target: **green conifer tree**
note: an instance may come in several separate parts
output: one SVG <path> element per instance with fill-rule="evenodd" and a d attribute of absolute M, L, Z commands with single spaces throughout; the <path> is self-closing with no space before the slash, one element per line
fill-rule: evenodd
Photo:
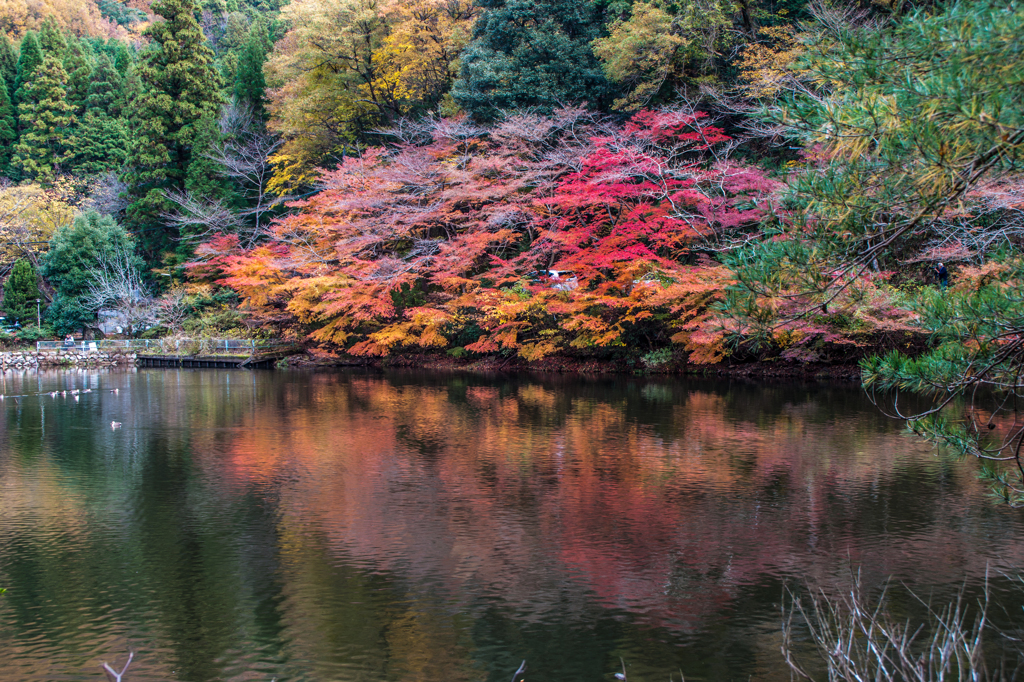
<path fill-rule="evenodd" d="M 123 42 L 118 42 L 114 58 L 115 67 L 122 77 L 126 77 L 129 69 L 134 61 L 132 53 Z"/>
<path fill-rule="evenodd" d="M 75 124 L 73 109 L 66 101 L 65 90 L 67 83 L 67 75 L 60 61 L 48 54 L 32 79 L 24 85 L 24 98 L 18 105 L 19 120 L 22 130 L 11 165 L 20 170 L 22 178 L 37 180 L 44 183 L 52 181 L 60 165 L 70 158 L 73 144 L 71 133 Z"/>
<path fill-rule="evenodd" d="M 252 108 L 253 112 L 263 121 L 265 117 L 265 95 L 266 83 L 263 68 L 271 46 L 265 22 L 257 21 L 253 25 L 241 50 L 234 85 L 234 96 L 236 101 Z"/>
<path fill-rule="evenodd" d="M 68 43 L 63 65 L 68 75 L 67 100 L 74 108 L 76 116 L 83 116 L 86 108 L 86 100 L 93 75 L 93 69 L 92 56 L 86 48 L 85 43 L 73 37 Z"/>
<path fill-rule="evenodd" d="M 218 173 L 222 166 L 206 156 L 221 139 L 221 135 L 216 120 L 212 115 L 200 120 L 196 125 L 196 132 L 193 145 L 193 158 L 186 173 L 185 189 L 192 194 L 202 197 L 224 199 L 229 192 L 229 185 Z"/>
<path fill-rule="evenodd" d="M 126 122 L 120 118 L 112 117 L 97 109 L 89 109 L 79 123 L 74 139 L 74 155 L 73 169 L 76 174 L 90 175 L 120 169 L 126 159 L 129 136 Z"/>
<path fill-rule="evenodd" d="M 13 97 L 15 86 L 15 82 L 17 71 L 17 58 L 16 53 L 10 40 L 5 33 L 0 32 L 0 78 L 7 87 L 9 96 Z"/>
<path fill-rule="evenodd" d="M 475 24 L 473 39 L 461 57 L 460 77 L 453 86 L 452 97 L 477 118 L 491 118 L 501 109 L 524 107 L 552 108 L 561 103 L 588 101 L 592 106 L 600 106 L 606 103 L 610 88 L 602 69 L 591 48 L 591 42 L 600 35 L 601 24 L 595 3 L 590 0 L 480 0 L 484 11 Z"/>
<path fill-rule="evenodd" d="M 10 162 L 14 146 L 17 139 L 15 111 L 7 92 L 7 86 L 3 79 L 0 79 L 0 175 L 7 176 L 10 170 Z"/>
<path fill-rule="evenodd" d="M 13 97 L 13 103 L 17 106 L 21 101 L 25 84 L 32 79 L 33 75 L 43 62 L 43 52 L 40 46 L 37 34 L 29 31 L 22 40 L 16 69 L 15 86 Z"/>
<path fill-rule="evenodd" d="M 63 32 L 58 25 L 54 17 L 51 15 L 46 18 L 40 28 L 39 35 L 39 40 L 40 46 L 45 54 L 53 55 L 59 59 L 63 60 L 66 54 L 68 48 L 68 44 Z"/>
<path fill-rule="evenodd" d="M 125 79 L 116 68 L 114 61 L 107 54 L 102 54 L 98 58 L 89 83 L 85 103 L 86 110 L 93 110 L 104 113 L 116 119 L 122 115 L 121 107 L 124 97 Z"/>
<path fill-rule="evenodd" d="M 50 243 L 49 251 L 43 256 L 40 272 L 57 292 L 46 318 L 59 334 L 65 334 L 82 327 L 96 317 L 81 301 L 88 292 L 99 259 L 120 249 L 134 252 L 134 241 L 131 235 L 109 216 L 91 211 L 77 216 L 72 224 L 58 229 Z M 141 259 L 133 259 L 133 266 L 142 268 Z"/>
<path fill-rule="evenodd" d="M 17 321 L 23 326 L 35 323 L 37 314 L 36 300 L 40 298 L 36 272 L 29 260 L 21 259 L 16 261 L 5 284 L 2 308 L 9 322 Z"/>
<path fill-rule="evenodd" d="M 221 80 L 213 64 L 213 55 L 195 18 L 195 0 L 161 0 L 153 5 L 153 10 L 165 19 L 151 25 L 145 32 L 151 41 L 133 71 L 138 80 L 138 92 L 134 99 L 130 119 L 132 142 L 129 154 L 129 170 L 125 177 L 132 201 L 127 212 L 133 228 L 146 228 L 143 246 L 149 258 L 155 259 L 159 252 L 171 246 L 178 235 L 171 230 L 156 230 L 160 214 L 168 208 L 164 194 L 166 190 L 183 190 L 193 157 L 193 146 L 198 131 L 196 125 L 205 118 L 215 116 L 222 101 L 220 93 Z"/>

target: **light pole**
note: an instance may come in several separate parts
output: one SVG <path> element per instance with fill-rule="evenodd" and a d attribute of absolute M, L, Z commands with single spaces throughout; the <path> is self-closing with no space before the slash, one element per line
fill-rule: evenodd
<path fill-rule="evenodd" d="M 41 327 L 40 303 L 40 301 L 42 300 L 38 298 L 36 299 L 37 307 L 37 327 Z"/>

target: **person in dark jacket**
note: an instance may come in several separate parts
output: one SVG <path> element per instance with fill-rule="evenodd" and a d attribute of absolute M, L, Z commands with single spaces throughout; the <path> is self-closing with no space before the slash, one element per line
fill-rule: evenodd
<path fill-rule="evenodd" d="M 943 291 L 948 287 L 948 270 L 942 262 L 939 262 L 934 268 L 936 276 Z"/>

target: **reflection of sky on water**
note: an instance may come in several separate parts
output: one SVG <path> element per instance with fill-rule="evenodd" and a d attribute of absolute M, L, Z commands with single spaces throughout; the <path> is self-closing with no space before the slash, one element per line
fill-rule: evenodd
<path fill-rule="evenodd" d="M 852 566 L 874 587 L 890 576 L 938 599 L 953 592 L 965 578 L 974 583 L 1022 565 L 1020 513 L 990 504 L 967 464 L 950 464 L 879 415 L 855 388 L 539 377 L 498 378 L 434 374 L 292 373 L 153 370 L 121 373 L 81 372 L 0 375 L 0 393 L 25 396 L 0 404 L 0 583 L 12 588 L 0 606 L 0 662 L 30 678 L 58 674 L 93 680 L 97 660 L 114 659 L 130 645 L 140 650 L 135 679 L 506 679 L 524 657 L 533 661 L 531 679 L 606 679 L 622 654 L 634 668 L 629 679 L 661 679 L 683 666 L 688 678 L 784 679 L 776 635 L 782 582 L 798 580 L 829 589 L 848 580 Z M 89 388 L 77 401 L 48 393 Z"/>

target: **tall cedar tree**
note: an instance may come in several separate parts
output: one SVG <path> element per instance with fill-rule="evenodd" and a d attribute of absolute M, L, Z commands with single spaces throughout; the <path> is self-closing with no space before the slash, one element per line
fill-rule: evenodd
<path fill-rule="evenodd" d="M 68 48 L 68 44 L 63 32 L 57 24 L 53 16 L 50 16 L 45 19 L 39 31 L 39 42 L 42 49 L 45 54 L 53 55 L 59 59 L 63 60 L 66 54 Z"/>
<path fill-rule="evenodd" d="M 108 171 L 116 171 L 122 166 L 126 158 L 126 150 L 129 140 L 127 125 L 123 119 L 112 117 L 97 109 L 89 109 L 81 120 L 75 136 L 75 153 L 73 169 L 78 174 L 91 175 Z"/>
<path fill-rule="evenodd" d="M 241 50 L 234 87 L 234 96 L 237 101 L 250 107 L 262 122 L 265 118 L 265 95 L 266 83 L 263 69 L 271 46 L 266 26 L 263 22 L 255 22 L 250 30 L 248 37 Z"/>
<path fill-rule="evenodd" d="M 19 120 L 22 130 L 12 163 L 20 171 L 23 178 L 47 183 L 53 180 L 59 166 L 70 158 L 74 144 L 71 136 L 76 120 L 71 106 L 66 101 L 65 90 L 68 79 L 61 62 L 48 54 L 30 82 L 25 84 L 23 100 L 18 105 Z"/>
<path fill-rule="evenodd" d="M 85 103 L 85 111 L 94 110 L 119 119 L 122 115 L 122 103 L 124 99 L 125 80 L 121 74 L 116 68 L 115 63 L 109 55 L 101 54 L 98 58 L 88 88 Z"/>
<path fill-rule="evenodd" d="M 21 259 L 16 261 L 5 284 L 2 308 L 9 321 L 18 321 L 23 327 L 36 321 L 36 299 L 40 298 L 35 269 L 28 260 Z"/>
<path fill-rule="evenodd" d="M 120 42 L 117 45 L 114 60 L 115 66 L 117 70 L 123 78 L 127 76 L 128 71 L 134 60 L 132 53 L 124 43 Z"/>
<path fill-rule="evenodd" d="M 601 24 L 595 4 L 589 0 L 483 0 L 480 4 L 487 9 L 475 24 L 474 37 L 462 56 L 460 76 L 453 87 L 452 96 L 476 118 L 491 119 L 502 109 L 533 107 L 550 110 L 560 104 L 588 101 L 595 106 L 604 105 L 610 90 L 605 75 L 591 48 L 591 42 L 600 35 Z"/>
<path fill-rule="evenodd" d="M 8 94 L 12 97 L 15 89 L 15 82 L 17 71 L 17 57 L 11 41 L 6 34 L 0 33 L 0 79 L 2 79 L 8 90 Z"/>
<path fill-rule="evenodd" d="M 93 74 L 93 56 L 86 51 L 86 44 L 72 36 L 68 45 L 63 62 L 65 69 L 68 74 L 67 101 L 74 107 L 76 116 L 84 116 L 87 96 Z"/>
<path fill-rule="evenodd" d="M 173 246 L 178 234 L 175 228 L 158 229 L 161 214 L 170 207 L 164 193 L 168 190 L 184 190 L 189 167 L 194 159 L 193 149 L 199 121 L 215 117 L 221 103 L 221 78 L 214 65 L 214 56 L 195 18 L 196 5 L 192 0 L 162 0 L 153 4 L 153 10 L 165 19 L 151 25 L 145 32 L 151 41 L 134 70 L 138 90 L 131 113 L 132 145 L 129 154 L 129 169 L 126 176 L 131 202 L 127 211 L 131 226 L 140 231 L 144 253 L 153 262 L 160 252 Z"/>
<path fill-rule="evenodd" d="M 37 34 L 29 31 L 22 40 L 16 69 L 15 86 L 13 97 L 13 103 L 17 106 L 21 101 L 25 85 L 32 77 L 43 61 L 43 52 L 40 46 Z"/>
<path fill-rule="evenodd" d="M 0 175 L 9 175 L 9 166 L 14 145 L 17 139 L 15 112 L 7 92 L 7 86 L 4 79 L 0 78 Z"/>
<path fill-rule="evenodd" d="M 84 102 L 85 115 L 80 120 L 75 137 L 76 141 L 74 167 L 75 173 L 92 174 L 121 168 L 126 158 L 129 137 L 127 123 L 121 116 L 122 103 L 124 95 L 124 80 L 108 54 L 100 54 L 90 80 Z"/>

